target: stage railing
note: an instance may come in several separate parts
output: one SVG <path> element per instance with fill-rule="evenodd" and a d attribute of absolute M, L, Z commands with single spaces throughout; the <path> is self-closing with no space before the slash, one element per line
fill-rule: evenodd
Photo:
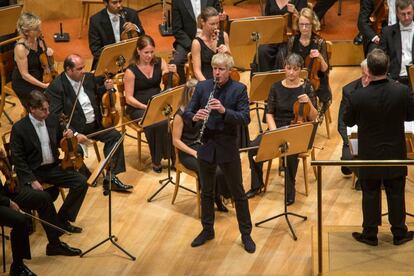
<path fill-rule="evenodd" d="M 318 259 L 318 275 L 322 275 L 323 271 L 322 240 L 322 178 L 322 167 L 327 166 L 334 166 L 357 167 L 369 167 L 388 166 L 386 167 L 395 166 L 405 166 L 414 165 L 414 160 L 345 160 L 315 160 L 311 161 L 311 165 L 317 167 L 317 209 L 317 219 Z"/>

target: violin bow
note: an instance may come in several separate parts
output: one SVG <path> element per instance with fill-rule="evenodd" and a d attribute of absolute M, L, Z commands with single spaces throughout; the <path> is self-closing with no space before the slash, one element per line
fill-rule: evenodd
<path fill-rule="evenodd" d="M 104 129 L 89 134 L 85 136 L 88 138 L 90 138 L 99 134 L 101 134 L 111 130 L 114 129 L 127 125 L 131 123 L 140 121 L 143 118 L 138 118 L 126 122 L 119 125 Z"/>
<path fill-rule="evenodd" d="M 28 213 L 22 210 L 19 210 L 20 213 L 30 217 L 39 221 L 53 228 L 66 234 L 71 235 L 71 233 L 51 223 L 39 218 Z"/>
<path fill-rule="evenodd" d="M 74 112 L 76 107 L 76 105 L 78 101 L 79 96 L 81 88 L 82 88 L 85 77 L 85 74 L 84 74 L 81 81 L 79 88 L 78 86 L 78 91 L 77 91 L 75 100 L 72 107 L 71 113 L 69 117 L 69 119 L 66 125 L 66 130 L 69 129 L 70 124 L 73 117 Z"/>

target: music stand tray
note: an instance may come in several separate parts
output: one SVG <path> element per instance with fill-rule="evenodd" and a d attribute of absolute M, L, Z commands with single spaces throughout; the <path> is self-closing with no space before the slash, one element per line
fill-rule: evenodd
<path fill-rule="evenodd" d="M 305 152 L 312 147 L 312 133 L 316 133 L 315 128 L 317 128 L 317 124 L 309 123 L 304 123 L 306 124 L 297 125 L 266 132 L 263 135 L 255 161 L 257 162 L 269 160 L 279 157 L 284 157 L 284 182 L 285 186 L 284 193 L 284 212 L 272 217 L 256 223 L 255 226 L 258 226 L 268 221 L 284 216 L 291 232 L 294 240 L 298 240 L 293 228 L 289 220 L 289 215 L 295 216 L 307 221 L 307 217 L 292 212 L 288 212 L 286 203 L 287 193 L 286 185 L 288 177 L 288 171 L 286 167 L 287 163 L 287 156 L 299 153 Z"/>
<path fill-rule="evenodd" d="M 231 23 L 231 32 L 229 36 L 229 44 L 235 63 L 235 67 L 244 70 L 249 70 L 253 57 L 258 50 L 258 46 L 261 44 L 280 43 L 286 40 L 285 36 L 286 32 L 286 21 L 285 16 L 264 16 L 260 17 L 236 19 Z"/>
<path fill-rule="evenodd" d="M 112 211 L 111 188 L 111 183 L 109 183 L 108 188 L 108 213 L 109 217 L 108 218 L 108 237 L 94 246 L 89 249 L 81 254 L 80 257 L 82 257 L 96 248 L 108 241 L 109 241 L 134 261 L 136 260 L 136 257 L 132 255 L 120 246 L 117 242 L 117 237 L 112 234 Z M 95 182 L 98 176 L 102 173 L 105 168 L 109 175 L 109 179 L 111 179 L 111 171 L 112 159 L 114 154 L 122 143 L 125 136 L 125 131 L 117 142 L 113 147 L 110 152 L 105 159 L 100 162 L 98 166 L 94 171 L 89 178 L 87 182 L 90 185 Z"/>

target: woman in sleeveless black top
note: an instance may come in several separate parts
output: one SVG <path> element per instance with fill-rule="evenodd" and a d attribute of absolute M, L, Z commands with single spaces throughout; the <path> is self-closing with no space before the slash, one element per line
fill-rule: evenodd
<path fill-rule="evenodd" d="M 134 55 L 135 62 L 130 65 L 125 72 L 124 81 L 126 102 L 127 104 L 126 112 L 132 120 L 142 117 L 147 106 L 146 106 L 151 97 L 161 92 L 160 86 L 163 74 L 171 71 L 176 72 L 175 65 L 169 65 L 161 58 L 154 56 L 155 43 L 150 36 L 144 35 L 139 38 L 137 42 L 137 49 Z M 164 121 L 154 125 L 144 128 L 144 132 L 149 145 L 154 171 L 159 173 L 162 171 L 161 162 L 161 158 L 169 158 L 168 147 L 169 140 L 168 129 L 168 122 Z"/>
<path fill-rule="evenodd" d="M 43 83 L 43 69 L 39 57 L 45 50 L 49 56 L 53 54 L 53 52 L 50 48 L 46 49 L 42 42 L 39 38 L 41 34 L 41 22 L 39 17 L 30 13 L 26 12 L 22 13 L 17 23 L 17 31 L 24 37 L 17 41 L 14 51 L 15 61 L 15 66 L 12 75 L 12 87 L 22 104 L 22 105 L 26 107 L 26 99 L 29 93 L 34 90 L 42 91 L 48 87 L 49 83 Z"/>
<path fill-rule="evenodd" d="M 227 33 L 218 30 L 220 21 L 219 14 L 215 8 L 211 7 L 207 7 L 200 13 L 200 23 L 202 28 L 201 32 L 193 41 L 191 50 L 193 70 L 197 80 L 200 81 L 213 78 L 213 72 L 211 62 L 213 55 L 219 52 L 222 53 L 226 52 L 229 53 L 229 42 Z"/>
<path fill-rule="evenodd" d="M 197 151 L 200 145 L 195 143 L 199 137 L 199 135 L 202 123 L 198 122 L 194 124 L 188 124 L 183 119 L 183 113 L 193 94 L 197 81 L 193 79 L 187 82 L 185 90 L 183 94 L 182 103 L 181 107 L 174 116 L 172 137 L 174 146 L 178 149 L 178 158 L 185 167 L 198 173 L 199 169 L 197 158 Z M 228 210 L 223 204 L 221 197 L 226 198 L 230 198 L 231 195 L 223 173 L 217 166 L 216 175 L 215 200 L 217 206 L 217 210 L 221 212 L 227 212 Z"/>

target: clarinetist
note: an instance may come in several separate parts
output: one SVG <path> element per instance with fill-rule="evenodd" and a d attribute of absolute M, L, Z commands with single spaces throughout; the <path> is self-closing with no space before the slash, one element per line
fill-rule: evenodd
<path fill-rule="evenodd" d="M 252 227 L 247 198 L 242 183 L 241 163 L 237 143 L 237 126 L 246 125 L 250 122 L 249 109 L 249 103 L 246 86 L 230 79 L 230 71 L 234 64 L 233 58 L 229 55 L 224 53 L 218 53 L 212 57 L 213 76 L 215 80 L 210 79 L 198 83 L 194 94 L 184 114 L 184 119 L 188 123 L 207 120 L 205 129 L 202 138 L 202 143 L 197 153 L 200 170 L 199 174 L 202 188 L 201 201 L 201 219 L 203 230 L 192 242 L 191 247 L 197 247 L 214 238 L 214 216 L 215 172 L 218 165 L 222 169 L 234 200 L 242 242 L 246 251 L 250 253 L 255 252 L 256 246 L 250 235 Z M 208 100 L 212 91 L 216 97 Z M 213 90 L 216 81 L 218 87 Z M 205 107 L 208 101 L 208 108 Z"/>

